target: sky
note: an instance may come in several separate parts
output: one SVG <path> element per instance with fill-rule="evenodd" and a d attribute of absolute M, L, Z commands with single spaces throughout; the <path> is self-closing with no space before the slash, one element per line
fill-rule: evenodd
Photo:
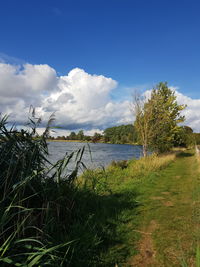
<path fill-rule="evenodd" d="M 176 91 L 177 99 L 180 104 L 188 104 L 183 114 L 187 117 L 185 123 L 196 131 L 200 131 L 200 18 L 200 1 L 190 0 L 71 0 L 38 0 L 20 1 L 8 0 L 0 2 L 0 113 L 10 114 L 10 120 L 20 125 L 24 124 L 28 115 L 30 105 L 34 106 L 45 124 L 50 114 L 55 113 L 56 125 L 62 127 L 56 134 L 65 134 L 73 130 L 83 129 L 88 133 L 100 132 L 107 127 L 129 123 L 133 123 L 134 117 L 131 108 L 132 94 L 136 89 L 145 92 L 161 81 L 167 81 L 169 86 Z"/>

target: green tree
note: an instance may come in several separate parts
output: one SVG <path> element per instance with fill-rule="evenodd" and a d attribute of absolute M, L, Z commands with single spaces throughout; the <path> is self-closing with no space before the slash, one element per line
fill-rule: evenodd
<path fill-rule="evenodd" d="M 152 105 L 148 104 L 145 97 L 142 95 L 135 93 L 134 98 L 133 105 L 133 109 L 135 116 L 135 118 L 134 127 L 137 133 L 137 140 L 143 147 L 143 156 L 146 157 L 152 136 L 153 132 L 151 121 L 152 119 Z"/>
<path fill-rule="evenodd" d="M 104 141 L 107 142 L 123 144 L 124 143 L 133 143 L 137 141 L 136 132 L 133 125 L 129 124 L 127 125 L 122 125 L 108 128 L 104 130 Z"/>
<path fill-rule="evenodd" d="M 93 143 L 100 141 L 102 136 L 100 133 L 97 133 L 95 132 L 91 140 L 92 140 Z"/>
<path fill-rule="evenodd" d="M 77 138 L 77 136 L 75 132 L 71 132 L 69 136 L 69 140 L 76 140 Z"/>
<path fill-rule="evenodd" d="M 194 139 L 195 139 L 195 143 L 198 145 L 200 145 L 200 133 L 193 133 Z"/>
<path fill-rule="evenodd" d="M 173 146 L 176 134 L 179 129 L 178 123 L 184 122 L 184 116 L 181 116 L 181 111 L 186 107 L 183 105 L 179 105 L 176 100 L 175 92 L 168 87 L 166 81 L 165 83 L 161 82 L 152 90 L 150 98 L 146 101 L 142 105 L 140 101 L 138 105 L 140 107 L 136 109 L 136 117 L 135 126 L 143 146 L 143 153 L 145 157 L 147 154 L 148 147 L 150 147 L 159 153 L 167 151 Z"/>
<path fill-rule="evenodd" d="M 190 127 L 186 126 L 180 126 L 178 129 L 177 133 L 175 134 L 174 141 L 174 146 L 176 147 L 180 146 L 181 147 L 190 147 L 194 145 L 195 143 L 195 138 L 193 132 L 193 131 Z"/>
<path fill-rule="evenodd" d="M 179 105 L 176 100 L 175 92 L 168 87 L 166 82 L 164 83 L 160 82 L 153 90 L 148 104 L 152 106 L 152 120 L 151 120 L 153 135 L 152 133 L 151 144 L 150 142 L 151 147 L 159 152 L 164 152 L 169 150 L 173 145 L 175 136 L 180 127 L 177 125 L 185 120 L 184 116 L 181 116 L 181 112 L 185 107 L 185 105 Z"/>
<path fill-rule="evenodd" d="M 80 130 L 77 135 L 77 139 L 80 140 L 84 140 L 84 134 L 83 130 Z"/>

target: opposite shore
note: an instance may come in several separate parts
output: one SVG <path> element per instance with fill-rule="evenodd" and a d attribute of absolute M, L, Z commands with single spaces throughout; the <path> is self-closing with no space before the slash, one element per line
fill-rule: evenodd
<path fill-rule="evenodd" d="M 70 142 L 85 143 L 94 143 L 111 144 L 126 145 L 142 145 L 138 143 L 132 143 L 134 142 L 130 143 L 117 143 L 107 142 L 99 141 L 95 142 L 82 140 L 61 140 L 51 139 L 47 139 L 47 142 Z"/>

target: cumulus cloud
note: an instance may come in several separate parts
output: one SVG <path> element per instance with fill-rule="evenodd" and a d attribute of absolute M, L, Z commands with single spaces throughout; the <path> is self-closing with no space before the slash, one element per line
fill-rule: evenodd
<path fill-rule="evenodd" d="M 134 118 L 130 108 L 130 103 L 128 100 L 124 101 L 114 101 L 111 96 L 115 93 L 118 83 L 114 80 L 101 75 L 92 75 L 87 73 L 83 70 L 78 68 L 73 69 L 67 74 L 63 76 L 58 76 L 55 70 L 47 65 L 36 65 L 30 64 L 16 65 L 5 63 L 0 63 L 0 112 L 6 114 L 10 114 L 10 120 L 21 125 L 26 122 L 30 105 L 34 106 L 39 116 L 41 115 L 45 124 L 51 114 L 55 113 L 56 120 L 55 124 L 63 128 L 63 130 L 58 130 L 58 134 L 66 135 L 69 131 L 73 130 L 77 131 L 83 129 L 89 133 L 99 132 L 107 127 L 123 124 L 132 123 Z M 200 109 L 200 99 L 192 99 L 180 93 L 177 88 L 173 88 L 176 92 L 178 102 L 181 104 L 187 104 L 187 109 L 183 112 L 186 117 L 186 123 L 196 131 L 200 131 L 200 120 L 198 116 Z M 148 95 L 149 91 L 145 93 Z"/>
<path fill-rule="evenodd" d="M 56 90 L 57 76 L 55 70 L 47 65 L 38 65 L 24 64 L 23 66 L 0 63 L 0 112 L 3 113 L 10 114 L 12 120 L 17 122 L 23 123 L 25 119 L 29 109 L 30 105 L 36 106 L 40 107 L 44 99 L 50 90 L 51 91 Z"/>
<path fill-rule="evenodd" d="M 186 109 L 184 110 L 183 110 L 182 114 L 185 116 L 186 120 L 184 123 L 186 125 L 190 126 L 194 131 L 199 132 L 200 132 L 200 99 L 193 99 L 189 97 L 184 95 L 181 93 L 176 89 L 176 94 L 178 103 L 187 105 Z"/>
<path fill-rule="evenodd" d="M 113 102 L 110 96 L 111 91 L 117 87 L 117 82 L 110 78 L 100 75 L 90 75 L 83 70 L 78 68 L 75 68 L 68 73 L 68 75 L 59 77 L 57 86 L 58 90 L 52 93 L 43 101 L 42 105 L 45 115 L 48 115 L 53 112 L 56 112 L 56 117 L 59 125 L 69 128 L 84 128 L 88 130 L 95 128 L 101 129 L 111 125 L 119 124 L 122 120 L 127 121 L 127 119 L 131 122 L 131 113 L 129 109 L 129 102 Z M 127 118 L 128 114 L 129 118 Z"/>
<path fill-rule="evenodd" d="M 109 126 L 116 125 L 124 123 L 128 123 L 132 121 L 132 115 L 130 109 L 129 101 L 117 102 L 112 101 L 110 94 L 118 85 L 116 81 L 111 78 L 108 78 L 102 75 L 92 75 L 87 73 L 83 70 L 78 68 L 73 69 L 66 76 L 58 76 L 53 68 L 47 65 L 39 65 L 25 64 L 22 66 L 0 63 L 0 98 L 1 112 L 9 114 L 11 119 L 21 124 L 26 121 L 26 115 L 28 112 L 30 105 L 33 105 L 38 113 L 42 116 L 45 122 L 51 114 L 55 111 L 56 124 L 68 130 L 83 129 L 94 132 L 101 130 Z"/>

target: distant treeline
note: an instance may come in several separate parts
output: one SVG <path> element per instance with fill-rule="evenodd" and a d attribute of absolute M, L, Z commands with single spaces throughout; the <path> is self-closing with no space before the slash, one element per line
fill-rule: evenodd
<path fill-rule="evenodd" d="M 124 125 L 112 127 L 108 128 L 104 130 L 103 134 L 98 133 L 94 133 L 94 135 L 92 136 L 85 135 L 83 130 L 80 130 L 78 133 L 72 132 L 67 136 L 64 136 L 50 137 L 51 140 L 75 140 L 91 142 L 101 142 L 117 144 L 132 144 L 137 142 L 137 135 L 133 125 L 129 124 L 130 125 Z"/>
<path fill-rule="evenodd" d="M 77 140 L 81 141 L 96 142 L 103 141 L 103 135 L 99 133 L 94 133 L 94 135 L 92 136 L 85 135 L 83 130 L 81 130 L 77 133 L 76 134 L 73 130 L 68 136 L 60 136 L 54 137 L 50 136 L 49 139 L 54 140 L 68 140 L 73 141 L 73 140 L 77 141 Z"/>
<path fill-rule="evenodd" d="M 54 140 L 67 140 L 72 141 L 72 140 L 76 141 L 97 142 L 107 143 L 120 144 L 139 144 L 139 140 L 138 139 L 136 130 L 133 125 L 129 124 L 128 125 L 124 125 L 106 128 L 103 133 L 103 134 L 98 133 L 94 133 L 93 137 L 85 134 L 83 130 L 81 130 L 77 133 L 76 134 L 73 130 L 68 136 L 63 136 L 51 137 L 51 135 L 49 139 Z M 196 143 L 196 144 L 200 145 L 200 133 L 193 133 L 193 131 L 190 127 L 186 126 L 182 126 L 178 128 L 178 130 L 174 136 L 174 146 L 176 147 L 180 146 L 183 147 L 187 147 Z"/>
<path fill-rule="evenodd" d="M 130 125 L 124 125 L 113 127 L 108 128 L 104 130 L 104 141 L 116 144 L 136 143 L 137 143 L 137 134 L 135 129 L 133 125 L 129 124 Z"/>

